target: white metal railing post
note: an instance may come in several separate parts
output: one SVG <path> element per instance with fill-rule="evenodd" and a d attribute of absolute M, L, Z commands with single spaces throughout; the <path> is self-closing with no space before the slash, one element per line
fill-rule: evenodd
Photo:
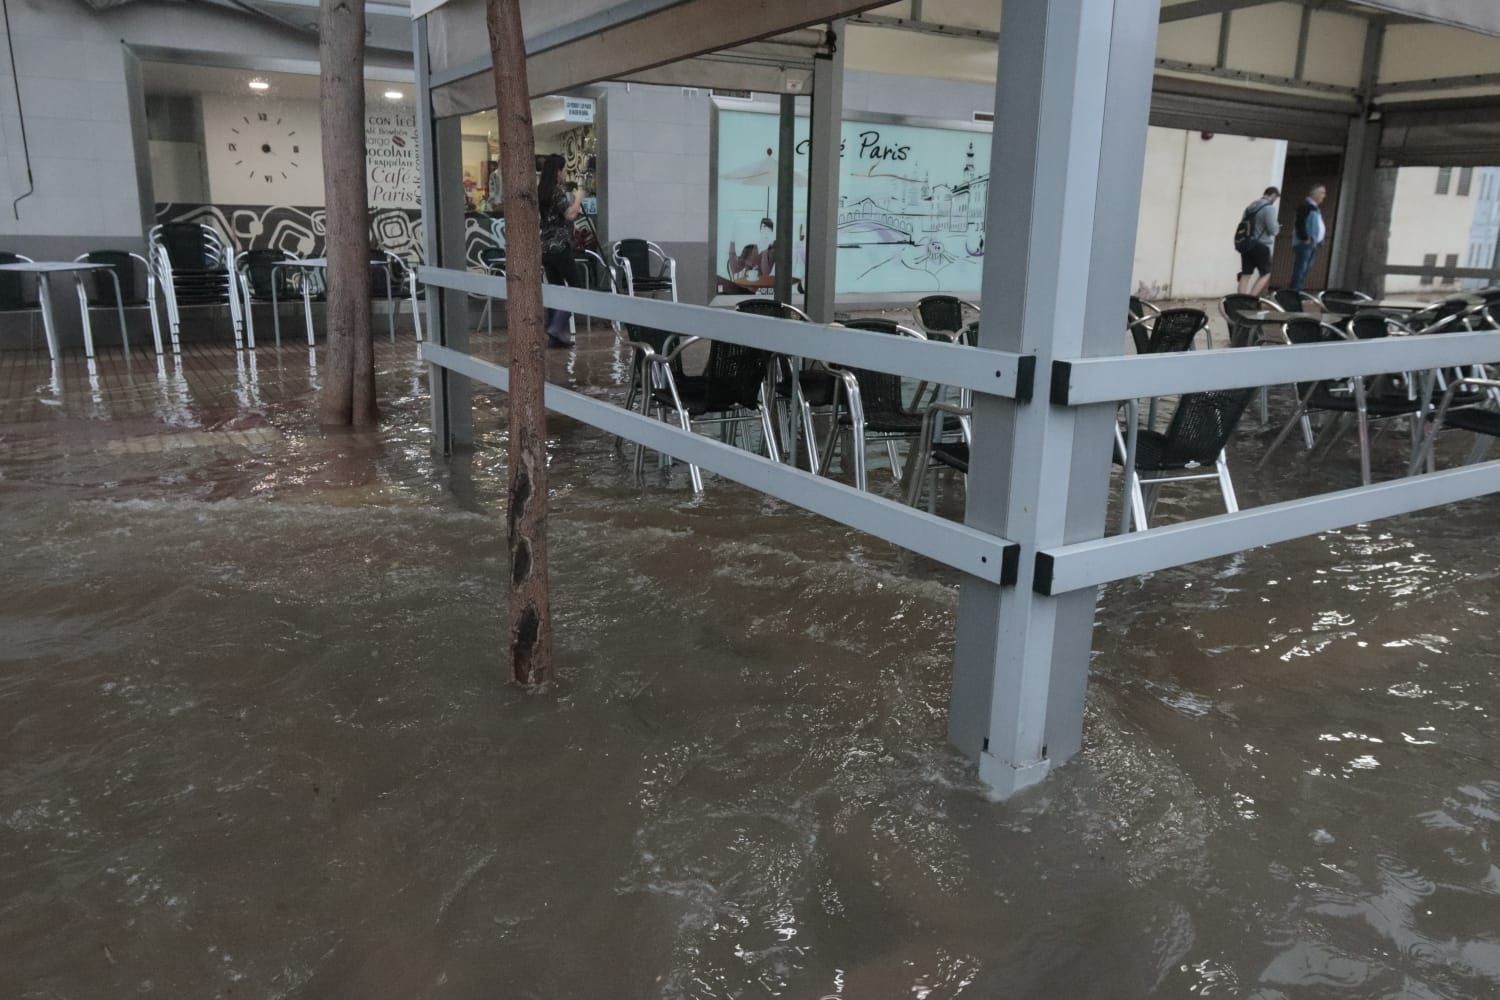
<path fill-rule="evenodd" d="M 808 227 L 805 312 L 815 321 L 825 323 L 833 320 L 836 283 L 838 207 L 845 32 L 843 21 L 836 21 L 830 27 L 834 51 L 816 54 L 814 61 L 812 104 L 809 127 Z M 779 238 L 789 238 L 788 234 L 778 234 Z"/>
<path fill-rule="evenodd" d="M 1046 3 L 1007 4 L 1001 31 L 987 232 L 1006 236 L 987 241 L 979 346 L 1034 355 L 1043 374 L 1056 358 L 1118 354 L 1128 287 L 1148 114 L 1159 0 L 1050 0 Z M 1079 746 L 1095 600 L 1092 588 L 1055 598 L 1032 592 L 1035 553 L 1068 540 L 1101 536 L 1107 495 L 1108 423 L 1100 424 L 1098 408 L 1079 410 L 1050 406 L 1042 393 L 1029 405 L 993 397 L 976 397 L 966 523 L 1013 540 L 1021 546 L 1018 584 L 1012 589 L 967 577 L 961 587 L 949 734 L 957 749 L 978 762 L 981 779 L 1002 798 L 1038 780 Z"/>

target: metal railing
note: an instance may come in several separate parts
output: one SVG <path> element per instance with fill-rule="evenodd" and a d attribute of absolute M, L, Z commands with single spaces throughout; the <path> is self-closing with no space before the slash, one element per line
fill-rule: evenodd
<path fill-rule="evenodd" d="M 1196 520 L 1037 551 L 1033 588 L 1041 594 L 1056 595 L 1274 543 L 1500 492 L 1500 461 L 1323 494 Z M 1078 359 L 1054 362 L 1050 382 L 1050 403 L 1071 407 L 1193 392 L 1313 382 L 1334 378 L 1500 363 L 1500 331 L 1431 334 L 1323 344 L 1279 345 L 1216 351 Z"/>
<path fill-rule="evenodd" d="M 1014 584 L 1020 547 L 1006 539 L 753 453 L 551 383 L 544 388 L 547 409 L 696 466 L 994 584 Z M 549 285 L 543 288 L 547 306 L 680 333 L 703 336 L 795 356 L 816 358 L 883 372 L 921 371 L 929 381 L 963 385 L 980 393 L 999 395 L 1030 389 L 1029 366 L 1016 355 L 680 304 Z M 429 341 L 420 345 L 421 358 L 428 363 L 506 392 L 510 375 L 505 367 Z M 503 298 L 507 289 L 503 278 L 422 266 L 417 275 L 426 285 Z"/>

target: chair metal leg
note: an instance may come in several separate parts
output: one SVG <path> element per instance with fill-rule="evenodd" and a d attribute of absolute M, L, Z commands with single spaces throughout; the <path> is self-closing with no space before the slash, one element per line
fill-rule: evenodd
<path fill-rule="evenodd" d="M 896 443 L 894 439 L 887 439 L 886 444 L 887 455 L 891 473 L 894 480 L 899 484 L 902 479 L 902 469 Z"/>
<path fill-rule="evenodd" d="M 1486 458 L 1494 443 L 1494 437 L 1487 435 L 1476 435 L 1475 440 L 1465 460 L 1465 464 L 1476 464 Z"/>
<path fill-rule="evenodd" d="M 1134 520 L 1133 530 L 1145 530 L 1148 526 L 1147 512 L 1141 482 L 1138 474 L 1132 469 L 1126 469 L 1126 490 Z"/>
<path fill-rule="evenodd" d="M 769 397 L 767 393 L 766 387 L 763 383 L 759 395 L 761 405 L 759 411 L 767 454 L 772 461 L 780 463 L 781 459 L 773 427 Z"/>
<path fill-rule="evenodd" d="M 85 357 L 91 359 L 95 357 L 95 351 L 89 314 L 89 306 L 83 281 L 81 276 L 75 275 L 75 287 L 80 309 L 81 321 L 85 347 Z"/>
<path fill-rule="evenodd" d="M 820 457 L 811 405 L 803 398 L 799 398 L 799 405 L 803 434 L 809 463 L 807 468 L 814 473 L 818 472 L 820 461 Z M 795 440 L 792 445 L 795 449 Z"/>
<path fill-rule="evenodd" d="M 147 308 L 149 313 L 154 344 L 158 359 L 163 353 L 163 342 L 161 332 L 161 328 L 157 311 L 155 280 L 148 269 L 147 274 Z"/>
<path fill-rule="evenodd" d="M 315 347 L 315 337 L 310 294 L 310 277 L 304 272 L 303 288 L 302 292 L 307 342 L 309 347 Z"/>
<path fill-rule="evenodd" d="M 1312 394 L 1316 391 L 1316 385 L 1310 387 L 1300 400 L 1294 413 L 1281 430 L 1257 465 L 1257 470 L 1263 469 L 1271 457 L 1290 434 L 1292 430 L 1306 419 L 1307 406 Z M 1304 434 L 1310 434 L 1310 425 L 1304 425 Z M 1309 449 L 1313 446 L 1309 437 L 1306 442 Z"/>
<path fill-rule="evenodd" d="M 1225 504 L 1227 512 L 1234 513 L 1239 510 L 1237 498 L 1228 466 L 1226 452 L 1221 450 L 1216 462 L 1216 470 L 1221 491 Z"/>
<path fill-rule="evenodd" d="M 107 272 L 114 287 L 117 309 L 117 313 L 122 340 L 122 347 L 126 357 L 130 357 L 130 351 L 127 326 L 123 301 L 123 294 L 118 275 L 114 269 L 110 268 Z"/>

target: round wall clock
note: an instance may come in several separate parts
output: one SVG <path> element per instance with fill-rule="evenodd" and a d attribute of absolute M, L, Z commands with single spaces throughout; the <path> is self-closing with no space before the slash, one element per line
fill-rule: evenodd
<path fill-rule="evenodd" d="M 227 152 L 232 155 L 236 166 L 246 170 L 250 179 L 262 179 L 267 186 L 289 179 L 300 167 L 301 150 L 295 129 L 288 128 L 280 117 L 268 112 L 257 112 L 254 116 L 244 115 L 240 124 L 229 129 L 233 136 L 227 143 Z"/>

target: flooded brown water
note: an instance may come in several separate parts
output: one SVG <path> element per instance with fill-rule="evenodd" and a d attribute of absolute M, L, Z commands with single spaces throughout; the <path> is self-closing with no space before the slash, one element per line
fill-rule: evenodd
<path fill-rule="evenodd" d="M 424 383 L 408 340 L 379 354 L 385 423 L 379 436 L 322 436 L 313 425 L 307 351 L 262 349 L 251 365 L 224 348 L 192 348 L 182 365 L 105 358 L 94 383 L 75 357 L 54 377 L 44 358 L 0 354 L 0 986 L 0 997 L 510 998 L 1485 997 L 1500 994 L 1500 736 L 1496 723 L 1496 498 L 1326 535 L 1108 587 L 1101 604 L 1084 751 L 1040 787 L 995 804 L 944 742 L 957 578 L 883 544 L 718 480 L 695 501 L 681 467 L 637 483 L 607 437 L 565 421 L 553 422 L 551 549 L 560 677 L 552 693 L 528 696 L 507 684 L 503 630 L 502 399 L 480 398 L 476 453 L 444 466 L 428 455 Z M 1311 464 L 1294 443 L 1260 476 L 1253 469 L 1267 436 L 1250 420 L 1231 457 L 1246 506 L 1357 483 L 1353 445 Z M 554 377 L 618 396 L 625 355 L 601 332 L 551 359 Z M 1187 486 L 1163 499 L 1163 520 L 1213 512 L 1212 493 Z M 1377 445 L 1377 474 L 1398 474 L 1404 434 L 1392 430 Z M 947 482 L 942 505 L 956 513 L 962 487 Z"/>

